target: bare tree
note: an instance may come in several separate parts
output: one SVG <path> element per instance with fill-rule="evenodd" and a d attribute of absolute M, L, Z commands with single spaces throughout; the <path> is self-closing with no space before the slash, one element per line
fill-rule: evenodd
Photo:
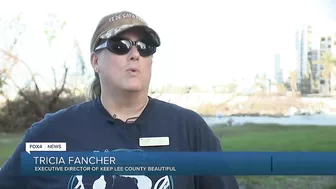
<path fill-rule="evenodd" d="M 37 117 L 42 118 L 46 112 L 54 111 L 61 96 L 66 92 L 68 92 L 68 88 L 67 84 L 69 77 L 69 68 L 66 62 L 64 63 L 62 76 L 57 76 L 55 68 L 51 68 L 53 79 L 53 84 L 50 91 L 42 91 L 39 83 L 36 77 L 40 77 L 41 81 L 46 81 L 42 76 L 32 69 L 28 62 L 25 61 L 20 58 L 19 48 L 18 44 L 20 44 L 22 34 L 25 32 L 26 25 L 21 21 L 23 14 L 19 14 L 18 16 L 8 21 L 3 19 L 2 21 L 8 28 L 2 32 L 7 34 L 7 44 L 2 48 L 0 48 L 0 61 L 2 66 L 0 69 L 0 85 L 1 89 L 5 84 L 16 89 L 18 97 L 24 99 L 24 101 L 28 103 Z M 64 20 L 58 18 L 57 15 L 49 14 L 45 24 L 45 32 L 46 39 L 49 45 L 52 46 L 53 42 L 57 37 L 59 33 L 65 28 L 66 24 Z M 24 67 L 28 74 L 28 80 L 23 86 L 17 83 L 18 79 L 13 75 L 15 66 Z M 75 54 L 78 58 L 79 61 L 76 63 L 80 65 L 81 74 L 83 75 L 85 71 L 85 64 L 83 59 L 81 50 L 76 40 L 74 40 L 73 49 L 70 53 Z M 1 91 L 4 97 L 9 101 L 9 98 L 6 93 Z M 48 98 L 46 98 L 45 94 L 48 94 Z"/>

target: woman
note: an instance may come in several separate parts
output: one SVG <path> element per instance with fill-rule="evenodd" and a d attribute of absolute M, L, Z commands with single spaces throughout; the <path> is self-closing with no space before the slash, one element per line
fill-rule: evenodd
<path fill-rule="evenodd" d="M 23 139 L 9 160 L 5 164 L 0 172 L 0 188 L 16 189 L 20 188 L 57 188 L 61 189 L 86 188 L 102 189 L 107 188 L 132 188 L 147 189 L 170 188 L 199 189 L 203 188 L 214 189 L 234 189 L 238 188 L 235 177 L 205 176 L 172 176 L 168 175 L 152 176 L 138 175 L 110 176 L 102 175 L 93 177 L 84 175 L 64 176 L 38 176 L 24 177 L 20 176 L 20 153 L 25 151 L 25 142 L 67 142 L 67 151 L 164 151 L 221 151 L 220 143 L 201 116 L 190 110 L 149 97 L 148 93 L 152 69 L 152 57 L 161 43 L 158 34 L 146 24 L 144 20 L 130 12 L 124 11 L 105 16 L 100 21 L 93 35 L 91 42 L 91 64 L 95 74 L 95 79 L 92 84 L 91 91 L 92 100 L 64 109 L 52 114 L 47 114 L 43 120 L 34 124 L 27 130 Z M 145 144 L 142 139 L 150 136 L 154 141 L 150 144 Z M 161 141 L 155 141 L 160 136 Z"/>

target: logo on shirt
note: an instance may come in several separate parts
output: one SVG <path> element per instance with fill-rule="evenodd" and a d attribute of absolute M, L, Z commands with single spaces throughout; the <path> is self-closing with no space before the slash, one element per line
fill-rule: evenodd
<path fill-rule="evenodd" d="M 75 175 L 70 177 L 68 184 L 67 189 L 126 189 L 124 188 L 131 189 L 133 188 L 138 189 L 174 189 L 173 184 L 173 177 L 168 175 L 164 176 L 157 176 L 135 175 L 102 175 L 98 176 L 84 175 Z M 120 149 L 126 151 L 142 151 L 138 149 L 131 150 L 133 149 Z M 119 149 L 113 151 L 121 151 Z"/>

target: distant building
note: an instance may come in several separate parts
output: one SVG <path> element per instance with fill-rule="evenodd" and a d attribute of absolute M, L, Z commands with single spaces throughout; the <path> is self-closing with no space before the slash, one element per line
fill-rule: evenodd
<path fill-rule="evenodd" d="M 310 38 L 311 26 L 303 26 L 296 31 L 296 49 L 297 69 L 297 74 L 298 84 L 301 84 L 301 80 L 304 78 L 306 71 L 307 73 L 308 57 L 308 52 L 311 48 L 311 39 L 308 38 Z"/>
<path fill-rule="evenodd" d="M 336 54 L 336 31 L 335 33 L 331 35 L 321 36 L 320 41 L 320 55 L 322 56 L 324 52 L 328 52 L 335 56 Z"/>
<path fill-rule="evenodd" d="M 280 54 L 275 54 L 274 57 L 274 79 L 277 84 L 282 84 L 284 81 L 283 74 L 283 70 L 281 66 L 280 58 Z"/>
<path fill-rule="evenodd" d="M 309 52 L 308 53 L 308 60 L 310 63 L 311 67 L 312 81 L 311 80 L 313 86 L 311 87 L 313 87 L 312 91 L 313 93 L 317 93 L 321 92 L 320 89 L 320 84 L 321 69 L 321 65 L 313 63 L 320 59 L 320 51 L 318 50 L 313 50 Z"/>
<path fill-rule="evenodd" d="M 320 37 L 320 57 L 322 57 L 324 53 L 330 53 L 332 57 L 336 57 L 336 31 L 334 34 L 326 35 Z M 327 90 L 326 87 L 325 78 L 320 74 L 322 73 L 324 68 L 323 67 L 322 65 L 319 65 L 319 72 L 320 86 L 320 90 L 324 92 Z M 329 84 L 333 87 L 335 82 L 333 78 L 332 79 Z"/>
<path fill-rule="evenodd" d="M 297 76 L 297 80 L 298 90 L 302 93 L 308 93 L 313 92 L 316 87 L 313 82 L 317 78 L 320 73 L 320 69 L 319 65 L 314 65 L 313 62 L 319 59 L 320 55 L 320 50 L 319 37 L 314 31 L 312 25 L 305 25 L 297 29 L 296 36 L 296 54 L 297 70 L 296 68 Z"/>

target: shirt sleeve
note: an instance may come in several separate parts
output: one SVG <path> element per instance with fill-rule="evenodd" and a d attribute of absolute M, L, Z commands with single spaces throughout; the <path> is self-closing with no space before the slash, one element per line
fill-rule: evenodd
<path fill-rule="evenodd" d="M 1 168 L 0 173 L 0 188 L 3 189 L 13 189 L 20 188 L 24 189 L 26 181 L 24 177 L 20 175 L 20 164 L 21 164 L 20 160 L 21 156 L 21 152 L 25 151 L 25 141 L 26 141 L 28 137 L 29 139 L 30 129 L 28 129 L 24 137 L 21 141 L 16 148 L 13 153 Z"/>
<path fill-rule="evenodd" d="M 204 152 L 221 152 L 222 148 L 220 142 L 212 130 L 200 115 L 194 115 L 194 124 L 192 125 L 194 129 L 193 136 L 189 139 L 193 138 L 193 141 L 191 141 L 193 147 L 193 151 Z M 195 176 L 195 183 L 196 189 L 201 189 L 205 188 L 210 189 L 239 189 L 238 183 L 234 176 Z"/>
<path fill-rule="evenodd" d="M 44 120 L 35 123 L 29 128 L 26 131 L 23 138 L 17 146 L 13 153 L 12 154 L 1 168 L 0 171 L 0 188 L 3 189 L 23 189 L 28 188 L 30 177 L 28 176 L 22 176 L 21 173 L 21 153 L 25 151 L 25 143 L 28 142 L 42 142 L 48 137 L 43 134 L 46 134 L 42 131 L 46 129 L 47 122 L 44 118 Z"/>

